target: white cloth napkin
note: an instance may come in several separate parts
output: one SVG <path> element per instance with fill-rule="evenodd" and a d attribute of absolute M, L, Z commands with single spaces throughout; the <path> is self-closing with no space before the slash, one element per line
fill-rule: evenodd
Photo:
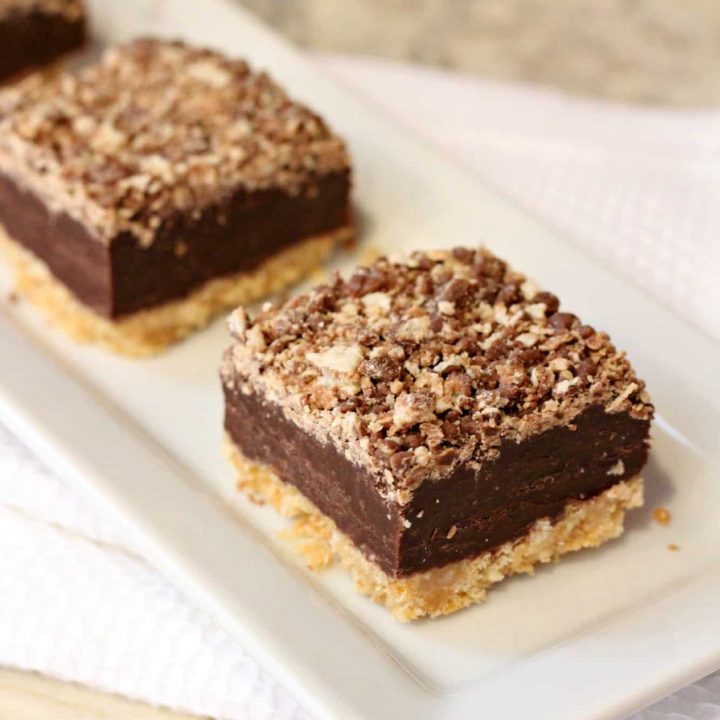
<path fill-rule="evenodd" d="M 503 86 L 475 79 L 367 60 L 321 57 L 317 61 L 343 82 L 354 86 L 527 207 L 566 230 L 568 234 L 714 336 L 720 337 L 720 254 L 720 112 L 673 112 L 604 105 L 528 88 Z M 208 616 L 195 608 L 149 565 L 105 513 L 43 466 L 8 430 L 0 427 L 0 664 L 32 670 L 188 712 L 231 720 L 298 720 L 309 717 L 292 696 Z M 720 716 L 720 674 L 715 674 L 636 715 L 636 720 L 702 719 Z"/>

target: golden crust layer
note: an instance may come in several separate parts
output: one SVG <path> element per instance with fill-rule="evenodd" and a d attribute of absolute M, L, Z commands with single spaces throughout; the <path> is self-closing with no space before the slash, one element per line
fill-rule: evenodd
<path fill-rule="evenodd" d="M 625 512 L 643 504 L 643 480 L 638 476 L 619 482 L 600 495 L 588 500 L 569 502 L 562 517 L 554 522 L 544 519 L 537 521 L 525 536 L 479 556 L 397 579 L 390 577 L 371 561 L 312 503 L 294 487 L 280 480 L 270 468 L 249 462 L 227 435 L 224 449 L 237 474 L 237 487 L 257 502 L 268 502 L 283 515 L 294 519 L 293 527 L 286 534 L 296 545 L 311 569 L 319 569 L 329 564 L 337 557 L 354 579 L 356 590 L 388 608 L 397 620 L 406 621 L 449 614 L 484 600 L 488 587 L 516 573 L 533 574 L 536 564 L 553 562 L 566 553 L 597 546 L 622 534 Z"/>
<path fill-rule="evenodd" d="M 207 324 L 225 310 L 275 293 L 299 280 L 322 263 L 336 244 L 349 240 L 354 233 L 350 227 L 309 238 L 270 258 L 255 270 L 211 280 L 184 298 L 141 311 L 115 321 L 100 316 L 78 301 L 63 283 L 55 278 L 44 263 L 9 237 L 0 225 L 0 248 L 13 269 L 17 291 L 41 310 L 51 324 L 61 329 L 74 340 L 83 343 L 96 343 L 122 355 L 137 357 L 155 354 Z"/>

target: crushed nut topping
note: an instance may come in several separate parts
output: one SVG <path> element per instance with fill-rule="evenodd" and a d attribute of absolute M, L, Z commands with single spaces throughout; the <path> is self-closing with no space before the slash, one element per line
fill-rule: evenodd
<path fill-rule="evenodd" d="M 132 232 L 144 246 L 150 245 L 164 222 L 181 213 L 199 213 L 233 193 L 277 189 L 292 195 L 316 193 L 320 176 L 348 171 L 349 161 L 343 141 L 331 132 L 320 117 L 294 101 L 264 73 L 254 73 L 244 61 L 228 59 L 217 53 L 176 42 L 142 39 L 107 51 L 100 62 L 75 74 L 67 73 L 48 78 L 37 74 L 0 92 L 0 170 L 28 186 L 56 210 L 63 210 L 90 227 L 102 242 L 108 243 L 122 231 Z"/>
<path fill-rule="evenodd" d="M 84 5 L 82 0 L 0 0 L 0 20 L 12 15 L 34 13 L 38 13 L 64 16 L 71 20 L 77 19 L 83 17 L 84 13 Z"/>
<path fill-rule="evenodd" d="M 583 324 L 572 313 L 560 312 L 557 297 L 541 290 L 488 251 L 459 248 L 452 251 L 417 252 L 396 260 L 381 258 L 368 267 L 360 267 L 346 280 L 335 274 L 329 282 L 278 306 L 266 305 L 253 321 L 241 307 L 232 314 L 229 325 L 237 341 L 228 351 L 223 369 L 224 381 L 280 404 L 292 420 L 325 441 L 330 439 L 352 460 L 373 469 L 384 496 L 405 505 L 415 488 L 426 479 L 448 476 L 459 463 L 493 459 L 502 441 L 518 441 L 557 425 L 569 425 L 575 416 L 590 406 L 604 407 L 608 413 L 625 412 L 638 419 L 649 420 L 654 410 L 641 382 L 623 354 L 615 349 L 607 335 Z M 608 470 L 610 475 L 620 472 L 619 462 Z M 455 312 L 448 313 L 446 303 L 452 303 Z"/>
<path fill-rule="evenodd" d="M 356 369 L 363 357 L 361 349 L 356 345 L 344 346 L 338 345 L 330 348 L 320 353 L 308 353 L 306 357 L 312 363 L 322 370 L 326 370 L 342 374 L 347 374 L 351 373 Z"/>

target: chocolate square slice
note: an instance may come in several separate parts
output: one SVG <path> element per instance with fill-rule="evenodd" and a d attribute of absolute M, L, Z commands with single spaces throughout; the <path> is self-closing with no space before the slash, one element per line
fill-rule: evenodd
<path fill-rule="evenodd" d="M 0 0 L 0 81 L 4 81 L 28 70 L 51 63 L 67 53 L 80 48 L 85 43 L 86 23 L 84 3 L 80 0 Z"/>
<path fill-rule="evenodd" d="M 253 72 L 243 60 L 230 60 L 217 53 L 176 42 L 143 39 L 108 51 L 99 63 L 76 73 L 49 79 L 33 76 L 0 92 L 0 221 L 5 230 L 2 244 L 16 270 L 18 288 L 75 339 L 97 341 L 125 354 L 140 355 L 158 351 L 203 325 L 223 310 L 282 289 L 316 267 L 339 241 L 351 238 L 350 171 L 346 146 L 314 112 L 293 100 L 265 74 Z"/>
<path fill-rule="evenodd" d="M 484 599 L 489 585 L 572 551 L 596 546 L 622 534 L 625 510 L 642 505 L 643 487 L 640 474 L 648 455 L 648 435 L 653 409 L 642 382 L 606 334 L 581 323 L 575 315 L 560 310 L 557 297 L 538 288 L 487 251 L 462 249 L 416 253 L 397 260 L 381 259 L 344 280 L 338 277 L 280 306 L 267 305 L 252 321 L 241 307 L 230 316 L 230 328 L 236 340 L 225 355 L 221 372 L 226 402 L 225 426 L 228 454 L 236 468 L 239 487 L 297 519 L 294 531 L 316 566 L 335 556 L 353 573 L 357 589 L 386 605 L 399 620 L 447 614 Z"/>

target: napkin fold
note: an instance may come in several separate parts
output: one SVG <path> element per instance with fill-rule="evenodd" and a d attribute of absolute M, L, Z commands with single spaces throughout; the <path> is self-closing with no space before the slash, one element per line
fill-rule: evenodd
<path fill-rule="evenodd" d="M 634 108 L 567 97 L 560 94 L 372 60 L 319 56 L 316 62 L 346 85 L 350 85 L 537 214 L 559 226 L 572 238 L 715 338 L 720 338 L 720 162 L 720 112 L 691 112 Z M 243 647 L 153 570 L 108 514 L 45 467 L 8 429 L 0 426 L 0 664 L 39 672 L 199 715 L 236 720 L 310 720 L 306 711 Z M 720 715 L 720 672 L 635 715 L 635 720 L 708 719 Z"/>

